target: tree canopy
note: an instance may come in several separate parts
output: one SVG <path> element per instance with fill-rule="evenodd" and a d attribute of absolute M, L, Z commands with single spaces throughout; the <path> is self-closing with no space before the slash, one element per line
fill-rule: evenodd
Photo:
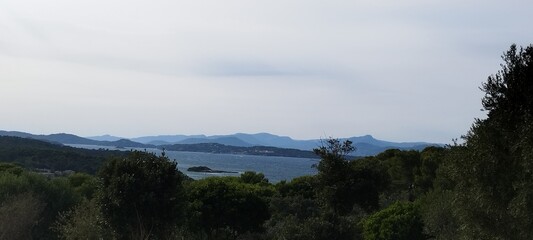
<path fill-rule="evenodd" d="M 102 180 L 101 201 L 104 215 L 115 231 L 119 233 L 120 238 L 163 238 L 173 231 L 183 215 L 183 208 L 185 201 L 182 185 L 183 176 L 177 169 L 177 164 L 164 157 L 144 152 L 134 151 L 124 158 L 113 158 L 102 167 L 98 175 Z"/>
<path fill-rule="evenodd" d="M 456 215 L 460 221 L 463 236 L 491 239 L 533 239 L 533 218 L 531 214 L 533 210 L 533 94 L 533 46 L 518 49 L 514 44 L 503 56 L 504 63 L 501 70 L 490 76 L 481 89 L 486 93 L 482 101 L 484 109 L 488 112 L 488 118 L 476 121 L 469 132 L 464 138 L 465 142 L 462 155 L 457 155 L 449 161 L 449 173 L 451 177 L 457 184 L 455 188 Z"/>

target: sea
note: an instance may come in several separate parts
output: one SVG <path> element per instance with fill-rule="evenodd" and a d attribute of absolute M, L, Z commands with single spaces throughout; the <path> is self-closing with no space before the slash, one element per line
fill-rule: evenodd
<path fill-rule="evenodd" d="M 276 183 L 284 180 L 289 181 L 297 177 L 316 174 L 317 170 L 314 166 L 319 163 L 319 159 L 282 157 L 245 155 L 202 153 L 197 152 L 165 151 L 166 156 L 170 159 L 177 162 L 178 169 L 193 179 L 200 179 L 212 176 L 238 176 L 246 171 L 252 171 L 264 174 L 267 179 L 272 183 Z M 117 148 L 106 146 L 85 145 L 75 144 L 69 144 L 68 146 L 91 149 L 125 150 L 123 151 L 133 150 L 148 151 L 160 156 L 163 152 L 158 149 Z M 213 170 L 227 171 L 232 173 L 211 173 L 189 172 L 187 169 L 196 166 L 206 166 Z"/>

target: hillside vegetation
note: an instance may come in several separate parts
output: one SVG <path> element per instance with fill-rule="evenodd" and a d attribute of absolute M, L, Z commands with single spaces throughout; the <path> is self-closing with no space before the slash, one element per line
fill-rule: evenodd
<path fill-rule="evenodd" d="M 62 144 L 51 143 L 33 139 L 14 137 L 0 136 L 0 162 L 6 162 L 15 163 L 28 169 L 47 169 L 55 171 L 72 170 L 78 172 L 84 172 L 94 174 L 102 163 L 108 158 L 112 156 L 120 156 L 126 154 L 120 151 L 98 150 L 92 150 L 75 148 L 61 145 Z"/>

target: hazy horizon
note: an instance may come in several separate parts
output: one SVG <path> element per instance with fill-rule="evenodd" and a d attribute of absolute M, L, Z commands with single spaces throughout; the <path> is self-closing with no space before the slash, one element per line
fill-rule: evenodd
<path fill-rule="evenodd" d="M 14 132 L 18 132 L 27 133 L 35 135 L 41 135 L 64 134 L 72 134 L 80 137 L 92 139 L 93 138 L 102 138 L 109 137 L 123 139 L 132 139 L 148 137 L 155 137 L 153 138 L 161 137 L 184 136 L 192 138 L 196 136 L 203 136 L 207 138 L 214 137 L 220 137 L 229 136 L 237 134 L 245 134 L 249 135 L 262 134 L 269 134 L 274 135 L 280 137 L 288 137 L 294 140 L 300 141 L 313 140 L 317 140 L 333 138 L 344 139 L 355 137 L 363 137 L 370 136 L 375 139 L 383 141 L 387 141 L 400 143 L 405 142 L 421 142 L 439 144 L 447 144 L 440 142 L 431 142 L 420 139 L 416 139 L 405 141 L 397 141 L 393 139 L 385 139 L 375 135 L 371 134 L 355 135 L 347 136 L 335 136 L 327 135 L 310 138 L 296 138 L 292 136 L 288 135 L 272 133 L 268 132 L 237 132 L 222 134 L 204 134 L 200 133 L 194 134 L 182 134 L 178 133 L 172 134 L 154 134 L 131 136 L 127 136 L 115 135 L 106 133 L 98 135 L 80 135 L 75 133 L 62 131 L 54 132 L 48 132 L 44 133 L 40 132 L 33 132 L 17 130 L 0 129 L 0 131 Z"/>
<path fill-rule="evenodd" d="M 533 2 L 516 0 L 506 1 L 367 1 L 254 1 L 232 0 L 171 1 L 167 0 L 141 1 L 68 1 L 6 0 L 0 2 L 0 105 L 1 112 L 0 129 L 45 134 L 64 132 L 84 136 L 111 135 L 130 138 L 139 136 L 185 134 L 225 135 L 239 132 L 252 133 L 264 132 L 301 139 L 371 135 L 379 139 L 398 142 L 418 141 L 448 143 L 466 133 L 475 119 L 485 117 L 481 104 L 482 93 L 479 88 L 489 75 L 500 70 L 501 56 L 513 43 L 523 46 L 532 44 L 533 32 L 527 30 L 533 19 Z"/>

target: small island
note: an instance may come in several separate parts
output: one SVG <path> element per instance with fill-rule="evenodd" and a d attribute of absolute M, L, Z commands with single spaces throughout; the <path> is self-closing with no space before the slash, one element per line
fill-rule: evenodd
<path fill-rule="evenodd" d="M 204 166 L 195 166 L 187 169 L 187 171 L 191 172 L 195 172 L 212 173 L 239 173 L 237 172 L 227 171 L 219 170 L 215 170 L 208 168 L 210 167 Z"/>

